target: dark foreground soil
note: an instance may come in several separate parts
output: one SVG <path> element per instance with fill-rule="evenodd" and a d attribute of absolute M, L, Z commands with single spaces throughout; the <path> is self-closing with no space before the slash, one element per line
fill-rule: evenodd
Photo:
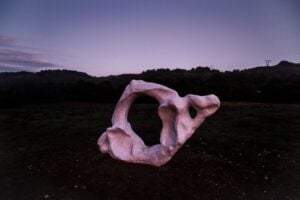
<path fill-rule="evenodd" d="M 34 105 L 16 109 L 0 109 L 0 199 L 26 199 L 30 200 L 39 199 L 76 199 L 199 199 L 203 200 L 224 199 L 232 200 L 237 199 L 275 199 L 279 200 L 292 199 L 300 199 L 300 105 L 291 105 L 224 103 L 219 111 L 205 122 L 188 142 L 175 156 L 169 163 L 159 168 L 143 165 L 127 163 L 115 160 L 99 152 L 96 144 L 99 136 L 110 125 L 110 120 L 113 110 L 113 105 L 105 104 L 68 104 Z M 130 120 L 134 128 L 145 140 L 148 145 L 158 142 L 161 123 L 156 114 L 156 105 L 137 105 L 130 111 Z"/>

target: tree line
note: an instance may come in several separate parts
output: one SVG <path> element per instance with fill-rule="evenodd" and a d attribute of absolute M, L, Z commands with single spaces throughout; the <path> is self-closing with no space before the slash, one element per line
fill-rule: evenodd
<path fill-rule="evenodd" d="M 28 72 L 8 72 L 0 73 L 0 107 L 17 106 L 28 104 L 58 102 L 87 102 L 110 103 L 116 103 L 121 95 L 125 87 L 132 79 L 149 81 L 162 84 L 174 89 L 182 96 L 192 93 L 200 95 L 215 94 L 223 101 L 265 102 L 280 103 L 300 103 L 300 64 L 282 61 L 278 64 L 270 67 L 266 66 L 243 70 L 235 70 L 222 72 L 218 70 L 205 67 L 197 67 L 190 70 L 178 69 L 173 70 L 167 69 L 154 69 L 145 71 L 139 74 L 125 74 L 113 76 L 99 77 L 94 77 L 81 72 L 66 70 L 46 70 L 34 73 Z"/>

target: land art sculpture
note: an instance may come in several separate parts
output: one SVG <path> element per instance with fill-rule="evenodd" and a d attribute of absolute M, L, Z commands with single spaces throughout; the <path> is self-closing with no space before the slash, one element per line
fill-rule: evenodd
<path fill-rule="evenodd" d="M 135 163 L 147 164 L 155 166 L 160 166 L 168 162 L 178 150 L 193 134 L 198 127 L 204 122 L 205 118 L 216 112 L 220 105 L 220 102 L 217 96 L 213 95 L 201 96 L 189 94 L 181 98 L 176 91 L 165 86 L 159 84 L 147 82 L 140 80 L 132 80 L 126 88 L 116 106 L 112 119 L 112 127 L 108 128 L 100 137 L 98 140 L 98 145 L 102 153 L 107 153 L 112 157 L 124 161 Z M 158 112 L 159 116 L 162 121 L 162 129 L 160 135 L 160 144 L 150 146 L 146 146 L 144 142 L 132 129 L 130 124 L 127 119 L 128 114 L 130 107 L 136 98 L 142 95 L 147 95 L 156 99 L 159 103 Z M 198 112 L 194 118 L 189 114 L 189 107 L 192 107 Z"/>

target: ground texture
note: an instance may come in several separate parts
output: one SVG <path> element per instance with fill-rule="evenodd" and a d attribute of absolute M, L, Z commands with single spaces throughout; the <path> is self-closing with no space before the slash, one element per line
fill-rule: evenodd
<path fill-rule="evenodd" d="M 13 199 L 76 199 L 199 199 L 203 200 L 224 199 L 257 199 L 276 199 L 280 200 L 289 199 L 300 199 L 300 105 L 286 105 L 243 103 L 223 103 L 219 111 L 213 116 L 207 119 L 190 140 L 183 146 L 169 163 L 159 168 L 143 165 L 127 163 L 115 160 L 108 156 L 100 153 L 97 146 L 97 140 L 101 133 L 111 125 L 110 120 L 114 107 L 110 104 L 88 104 L 65 103 L 59 104 L 32 105 L 19 108 L 0 110 L 0 200 Z M 136 104 L 130 111 L 129 120 L 132 124 L 134 130 L 150 145 L 158 143 L 161 123 L 156 113 L 157 107 L 153 104 Z"/>

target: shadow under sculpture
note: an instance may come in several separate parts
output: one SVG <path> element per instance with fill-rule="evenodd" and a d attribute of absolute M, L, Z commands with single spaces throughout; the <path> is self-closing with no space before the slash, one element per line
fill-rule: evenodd
<path fill-rule="evenodd" d="M 127 86 L 116 106 L 112 119 L 112 127 L 108 128 L 100 137 L 97 142 L 102 153 L 107 153 L 113 158 L 129 162 L 147 164 L 155 166 L 160 166 L 168 162 L 178 150 L 192 135 L 195 131 L 203 122 L 205 118 L 213 114 L 220 107 L 220 102 L 217 96 L 213 95 L 201 96 L 189 94 L 181 98 L 176 91 L 165 86 L 159 84 L 147 82 L 140 80 L 132 80 Z M 160 144 L 150 146 L 146 146 L 144 142 L 132 129 L 130 124 L 127 119 L 129 109 L 136 98 L 141 95 L 147 95 L 157 99 L 159 103 L 158 112 L 159 116 L 162 121 L 162 129 L 160 135 Z M 193 107 L 197 112 L 196 116 L 192 118 L 189 112 L 189 107 Z"/>

